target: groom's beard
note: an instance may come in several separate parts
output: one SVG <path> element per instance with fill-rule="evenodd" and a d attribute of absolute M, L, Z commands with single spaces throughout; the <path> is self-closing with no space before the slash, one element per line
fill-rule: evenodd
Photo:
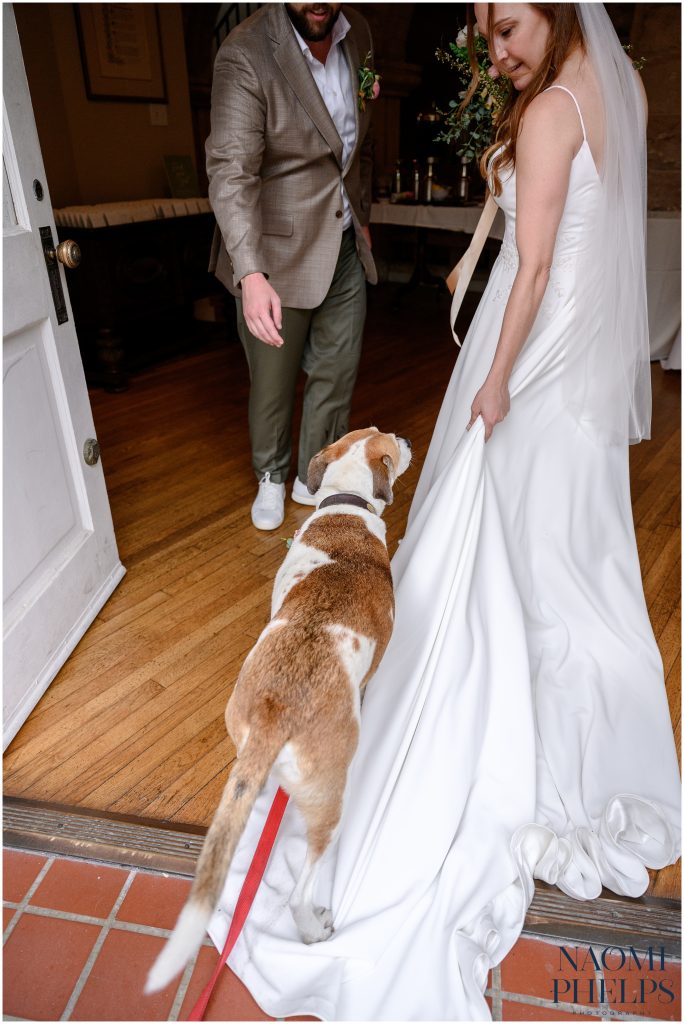
<path fill-rule="evenodd" d="M 341 5 L 334 5 L 322 3 L 312 3 L 299 5 L 285 4 L 287 12 L 292 23 L 302 38 L 309 42 L 318 42 L 324 40 L 330 33 L 340 14 Z M 312 16 L 319 15 L 325 16 L 320 20 Z"/>

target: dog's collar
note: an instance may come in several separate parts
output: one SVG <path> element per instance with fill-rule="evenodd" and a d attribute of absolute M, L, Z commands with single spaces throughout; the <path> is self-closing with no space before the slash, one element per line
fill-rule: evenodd
<path fill-rule="evenodd" d="M 337 493 L 329 496 L 322 500 L 318 506 L 318 510 L 334 505 L 338 505 L 343 504 L 356 506 L 377 514 L 375 509 L 372 504 L 362 497 L 352 493 Z"/>

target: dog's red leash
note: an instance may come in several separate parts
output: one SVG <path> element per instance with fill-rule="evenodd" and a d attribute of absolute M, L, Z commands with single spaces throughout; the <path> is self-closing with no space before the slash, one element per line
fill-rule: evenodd
<path fill-rule="evenodd" d="M 288 794 L 280 787 L 276 794 L 238 898 L 225 944 L 212 975 L 188 1017 L 188 1021 L 202 1021 L 213 990 L 224 966 L 241 932 L 258 889 L 277 835 L 280 824 L 289 799 Z"/>

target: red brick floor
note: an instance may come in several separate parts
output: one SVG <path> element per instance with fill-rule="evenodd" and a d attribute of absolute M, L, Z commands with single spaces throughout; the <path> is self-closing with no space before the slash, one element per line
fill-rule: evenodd
<path fill-rule="evenodd" d="M 58 857 L 3 850 L 4 979 L 4 1019 L 40 1020 L 186 1020 L 214 965 L 217 955 L 208 938 L 185 973 L 162 992 L 147 998 L 141 992 L 146 973 L 174 923 L 190 886 L 186 879 Z M 604 947 L 585 948 L 569 942 L 563 957 L 559 945 L 528 937 L 521 938 L 500 967 L 491 972 L 486 995 L 494 1020 L 681 1020 L 681 974 L 679 961 L 625 962 L 614 952 L 600 960 Z M 227 1021 L 269 1020 L 237 977 L 226 968 L 214 992 L 204 1019 Z M 312 1016 L 292 1019 L 315 1020 Z"/>

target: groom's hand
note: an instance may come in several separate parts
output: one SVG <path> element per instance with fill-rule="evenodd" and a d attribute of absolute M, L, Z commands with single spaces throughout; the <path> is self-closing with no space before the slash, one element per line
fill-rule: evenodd
<path fill-rule="evenodd" d="M 279 332 L 282 328 L 282 312 L 280 298 L 262 273 L 247 274 L 241 281 L 243 314 L 247 326 L 251 334 L 265 343 L 274 347 L 280 347 L 285 343 Z"/>

